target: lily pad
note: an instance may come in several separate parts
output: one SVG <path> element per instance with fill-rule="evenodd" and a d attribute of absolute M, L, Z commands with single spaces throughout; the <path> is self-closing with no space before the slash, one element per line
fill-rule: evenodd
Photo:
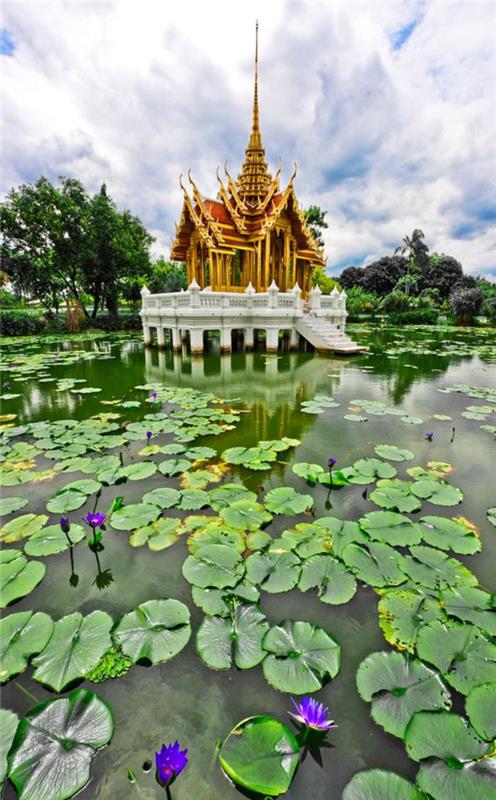
<path fill-rule="evenodd" d="M 42 612 L 25 611 L 12 614 L 0 620 L 0 683 L 4 683 L 25 669 L 30 657 L 42 651 L 50 638 L 53 628 L 53 623 L 50 617 Z"/>
<path fill-rule="evenodd" d="M 452 550 L 457 553 L 464 554 L 473 554 L 481 550 L 481 545 L 480 540 L 477 534 L 474 530 L 459 522 L 445 517 L 435 516 L 426 516 L 421 518 L 419 522 L 422 530 L 422 536 L 423 540 L 434 547 L 444 550 Z"/>
<path fill-rule="evenodd" d="M 354 573 L 358 579 L 372 586 L 379 587 L 398 585 L 406 581 L 406 576 L 402 568 L 403 558 L 396 550 L 386 544 L 370 542 L 367 547 L 352 543 L 346 546 L 342 553 L 342 560 Z"/>
<path fill-rule="evenodd" d="M 318 481 L 318 476 L 324 473 L 323 467 L 317 464 L 301 462 L 292 465 L 292 470 L 294 474 L 307 480 L 310 484 L 315 485 Z"/>
<path fill-rule="evenodd" d="M 425 594 L 421 590 L 407 589 L 393 589 L 385 592 L 378 604 L 379 618 L 379 624 L 387 641 L 399 650 L 405 650 L 411 653 L 415 653 L 415 645 L 418 633 L 422 626 L 434 620 L 440 620 L 445 616 L 440 606 L 439 601 Z"/>
<path fill-rule="evenodd" d="M 421 508 L 421 501 L 411 493 L 410 488 L 411 484 L 407 482 L 396 479 L 382 479 L 377 482 L 376 488 L 370 495 L 370 500 L 376 504 L 384 508 L 402 513 L 415 511 Z"/>
<path fill-rule="evenodd" d="M 246 578 L 253 584 L 270 593 L 276 593 L 288 591 L 297 585 L 300 575 L 300 559 L 291 552 L 271 552 L 265 553 L 255 552 L 246 559 Z"/>
<path fill-rule="evenodd" d="M 414 713 L 423 710 L 448 709 L 452 706 L 449 692 L 437 673 L 418 660 L 396 652 L 376 652 L 368 656 L 361 663 L 356 674 L 356 681 L 359 694 L 365 701 L 372 702 L 371 714 L 376 723 L 393 735 L 402 738 L 408 724 Z"/>
<path fill-rule="evenodd" d="M 263 796 L 276 797 L 288 790 L 299 761 L 299 745 L 293 733 L 279 721 L 269 716 L 256 716 L 245 719 L 237 724 L 222 743 L 219 753 L 219 760 L 223 770 L 235 784 Z"/>
<path fill-rule="evenodd" d="M 342 800 L 426 800 L 425 795 L 415 786 L 403 777 L 391 772 L 378 769 L 373 769 L 357 773 L 347 785 L 344 790 Z"/>
<path fill-rule="evenodd" d="M 246 500 L 252 502 L 256 502 L 257 498 L 256 494 L 247 489 L 243 484 L 227 483 L 213 489 L 209 491 L 210 499 L 210 504 L 214 511 L 218 512 L 236 502 L 240 500 Z"/>
<path fill-rule="evenodd" d="M 162 509 L 167 509 L 176 506 L 179 502 L 181 498 L 181 493 L 177 490 L 173 488 L 164 487 L 160 487 L 145 494 L 142 499 L 142 502 L 151 505 L 155 505 Z"/>
<path fill-rule="evenodd" d="M 469 621 L 491 635 L 496 637 L 496 615 L 494 610 L 496 606 L 496 599 L 486 592 L 477 588 L 461 584 L 442 592 L 441 598 L 447 614 L 463 621 Z"/>
<path fill-rule="evenodd" d="M 244 565 L 240 555 L 233 547 L 218 545 L 209 545 L 199 548 L 194 554 L 187 557 L 183 564 L 182 571 L 183 575 L 188 582 L 201 588 L 223 588 L 235 586 L 242 577 L 244 572 Z"/>
<path fill-rule="evenodd" d="M 232 503 L 227 507 L 220 510 L 220 515 L 226 524 L 233 528 L 246 531 L 254 531 L 261 527 L 272 519 L 272 515 L 260 504 L 249 500 L 243 499 Z"/>
<path fill-rule="evenodd" d="M 155 521 L 160 514 L 160 510 L 158 506 L 145 503 L 138 503 L 123 506 L 111 514 L 109 522 L 113 529 L 126 531 L 135 530 Z"/>
<path fill-rule="evenodd" d="M 157 466 L 154 462 L 145 460 L 140 462 L 130 464 L 119 469 L 119 475 L 133 481 L 142 480 L 150 477 L 157 472 Z"/>
<path fill-rule="evenodd" d="M 192 588 L 192 596 L 193 602 L 209 616 L 219 616 L 223 617 L 230 616 L 233 610 L 233 606 L 241 600 L 246 602 L 257 603 L 260 596 L 259 590 L 254 586 L 246 581 L 242 581 L 234 587 L 229 589 L 220 589 L 208 588 L 204 589 L 194 586 Z"/>
<path fill-rule="evenodd" d="M 104 612 L 97 610 L 83 617 L 78 611 L 63 617 L 54 624 L 53 633 L 46 647 L 32 662 L 34 668 L 33 679 L 61 693 L 74 681 L 82 678 L 97 665 L 102 655 L 111 645 L 110 633 L 113 623 L 112 618 Z"/>
<path fill-rule="evenodd" d="M 13 712 L 6 709 L 0 709 L 0 791 L 3 787 L 3 783 L 7 773 L 8 767 L 7 760 L 7 756 L 10 750 L 18 725 L 18 716 Z"/>
<path fill-rule="evenodd" d="M 45 565 L 38 561 L 29 561 L 19 550 L 2 550 L 0 554 L 0 608 L 4 608 L 12 602 L 29 594 L 42 580 L 46 571 Z"/>
<path fill-rule="evenodd" d="M 155 664 L 169 660 L 180 652 L 186 645 L 191 635 L 190 614 L 187 606 L 175 599 L 159 600 L 150 600 L 140 605 L 134 610 L 123 616 L 115 628 L 112 635 L 116 644 L 120 646 L 125 655 L 129 656 L 134 662 L 143 661 Z"/>
<path fill-rule="evenodd" d="M 360 527 L 365 531 L 372 540 L 376 540 L 394 546 L 404 546 L 417 544 L 421 541 L 422 533 L 420 526 L 401 514 L 390 511 L 372 511 L 360 518 L 359 523 Z"/>
<path fill-rule="evenodd" d="M 424 479 L 412 483 L 411 488 L 411 492 L 417 497 L 428 500 L 430 503 L 445 506 L 455 506 L 462 502 L 463 498 L 463 493 L 459 488 L 455 487 L 444 481 L 438 480 L 428 480 Z"/>
<path fill-rule="evenodd" d="M 113 719 L 109 708 L 96 694 L 80 688 L 64 698 L 46 701 L 32 709 L 19 723 L 9 759 L 9 778 L 17 789 L 20 800 L 65 800 L 73 796 L 87 784 L 90 779 L 91 762 L 97 751 L 110 741 L 113 731 Z"/>
<path fill-rule="evenodd" d="M 468 694 L 473 687 L 488 682 L 496 682 L 496 646 L 478 629 L 472 625 L 453 622 L 438 622 L 434 621 L 421 629 L 417 637 L 417 653 L 422 660 L 434 665 L 443 675 L 447 682 L 462 694 Z"/>
<path fill-rule="evenodd" d="M 263 663 L 264 676 L 272 686 L 282 692 L 301 694 L 309 693 L 320 689 L 326 680 L 334 678 L 339 673 L 341 657 L 341 647 L 326 629 L 301 621 L 286 621 L 272 628 L 265 636 L 262 647 L 269 653 Z"/>
<path fill-rule="evenodd" d="M 262 641 L 270 626 L 265 617 L 259 609 L 252 605 L 238 605 L 229 617 L 214 616 L 205 618 L 200 627 L 197 634 L 196 644 L 199 655 L 208 666 L 215 669 L 229 669 L 233 663 L 240 669 L 249 669 L 259 664 L 266 657 L 266 652 L 262 647 Z"/>
<path fill-rule="evenodd" d="M 163 550 L 175 544 L 181 532 L 179 530 L 180 520 L 173 518 L 162 518 L 134 531 L 130 538 L 130 544 L 134 547 L 139 547 L 147 544 L 150 550 L 155 552 Z"/>
<path fill-rule="evenodd" d="M 184 489 L 181 493 L 181 499 L 177 507 L 178 509 L 185 510 L 198 510 L 209 505 L 210 498 L 208 492 L 198 489 Z"/>
<path fill-rule="evenodd" d="M 319 598 L 322 602 L 333 605 L 347 603 L 355 594 L 357 587 L 355 577 L 339 561 L 328 555 L 314 555 L 304 561 L 298 586 L 304 592 L 312 588 L 317 588 Z"/>
<path fill-rule="evenodd" d="M 70 547 L 66 534 L 61 530 L 60 525 L 53 525 L 42 529 L 33 535 L 24 546 L 24 552 L 28 555 L 36 557 L 52 555 L 65 551 Z M 82 526 L 78 525 L 71 525 L 69 535 L 73 546 L 85 539 L 85 532 Z"/>
<path fill-rule="evenodd" d="M 466 711 L 472 726 L 479 736 L 487 741 L 492 741 L 496 736 L 496 682 L 491 683 L 487 683 L 474 687 L 469 693 L 466 699 Z"/>
<path fill-rule="evenodd" d="M 28 502 L 27 498 L 14 496 L 12 497 L 6 497 L 0 498 L 0 516 L 6 516 L 9 514 L 19 510 L 26 506 Z"/>
<path fill-rule="evenodd" d="M 371 458 L 363 458 L 356 461 L 349 470 L 344 471 L 348 481 L 353 484 L 365 485 L 370 484 L 379 479 L 387 479 L 394 478 L 397 473 L 396 469 L 391 465 L 386 462 L 379 459 Z"/>
<path fill-rule="evenodd" d="M 410 550 L 411 555 L 404 557 L 402 568 L 412 581 L 422 587 L 433 589 L 442 589 L 459 584 L 472 585 L 477 583 L 477 578 L 466 566 L 459 561 L 436 549 L 426 546 L 412 546 Z"/>
<path fill-rule="evenodd" d="M 495 527 L 496 527 L 496 507 L 491 507 L 487 509 L 486 514 L 489 522 Z"/>
<path fill-rule="evenodd" d="M 378 456 L 385 459 L 399 462 L 413 459 L 415 457 L 413 452 L 407 449 L 398 447 L 394 445 L 381 444 L 376 446 L 374 450 Z"/>
<path fill-rule="evenodd" d="M 47 515 L 37 515 L 32 513 L 19 516 L 11 520 L 2 527 L 0 531 L 0 541 L 7 543 L 13 543 L 29 537 L 41 530 L 48 520 Z"/>
<path fill-rule="evenodd" d="M 285 486 L 272 489 L 265 495 L 264 504 L 268 510 L 276 514 L 297 515 L 313 507 L 313 499 L 311 495 L 298 493 L 291 487 L 283 487 Z"/>
<path fill-rule="evenodd" d="M 192 466 L 192 462 L 186 459 L 168 459 L 161 462 L 158 466 L 159 471 L 166 476 L 173 476 L 185 472 Z"/>
<path fill-rule="evenodd" d="M 492 749 L 491 745 L 479 738 L 462 717 L 446 711 L 433 712 L 423 711 L 416 714 L 410 722 L 405 735 L 406 750 L 411 758 L 422 763 L 416 778 L 419 787 L 435 800 L 445 800 L 449 797 L 464 800 L 496 800 L 496 759 L 488 757 Z"/>

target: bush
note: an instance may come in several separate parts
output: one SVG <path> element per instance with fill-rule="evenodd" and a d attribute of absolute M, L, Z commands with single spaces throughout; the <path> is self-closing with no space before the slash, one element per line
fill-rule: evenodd
<path fill-rule="evenodd" d="M 33 311 L 16 309 L 17 310 L 2 310 L 1 317 L 1 326 L 0 331 L 2 336 L 15 336 L 40 334 L 45 332 L 47 326 L 45 318 L 32 312 Z"/>
<path fill-rule="evenodd" d="M 405 293 L 398 289 L 395 289 L 385 296 L 381 303 L 381 310 L 387 313 L 408 311 L 411 305 L 411 300 Z"/>
<path fill-rule="evenodd" d="M 389 315 L 389 322 L 394 325 L 399 324 L 436 324 L 439 316 L 439 310 L 433 306 L 429 308 L 416 308 L 400 311 L 391 312 Z"/>
<path fill-rule="evenodd" d="M 480 313 L 484 303 L 485 297 L 484 293 L 481 288 L 457 288 L 450 294 L 449 301 L 450 310 L 458 323 L 467 325 L 471 323 L 476 315 Z"/>
<path fill-rule="evenodd" d="M 88 320 L 84 326 L 85 329 L 95 329 L 109 332 L 133 330 L 141 330 L 142 326 L 141 317 L 136 313 L 130 314 L 122 314 L 116 317 L 109 315 L 100 315 L 93 319 Z"/>
<path fill-rule="evenodd" d="M 379 304 L 379 298 L 374 292 L 367 292 L 360 286 L 354 286 L 348 291 L 346 305 L 350 321 L 355 318 L 365 314 L 372 315 L 376 312 Z"/>
<path fill-rule="evenodd" d="M 19 307 L 20 303 L 19 298 L 14 294 L 4 289 L 0 289 L 0 308 L 14 308 Z"/>

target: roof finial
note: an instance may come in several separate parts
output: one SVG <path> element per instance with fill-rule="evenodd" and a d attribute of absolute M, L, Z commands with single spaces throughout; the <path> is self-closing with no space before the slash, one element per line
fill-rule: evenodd
<path fill-rule="evenodd" d="M 259 119 L 258 96 L 258 29 L 259 27 L 258 20 L 256 20 L 255 52 L 255 61 L 254 84 L 254 103 L 253 108 L 252 131 L 255 132 L 259 132 Z"/>

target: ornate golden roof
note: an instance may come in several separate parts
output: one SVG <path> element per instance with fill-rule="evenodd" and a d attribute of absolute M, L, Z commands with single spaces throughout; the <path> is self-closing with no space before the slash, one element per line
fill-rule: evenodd
<path fill-rule="evenodd" d="M 268 193 L 272 184 L 272 177 L 268 170 L 268 166 L 265 157 L 265 152 L 262 143 L 259 121 L 258 90 L 258 21 L 256 27 L 254 88 L 254 96 L 252 118 L 252 126 L 244 161 L 236 182 L 237 195 L 251 205 L 257 205 Z"/>

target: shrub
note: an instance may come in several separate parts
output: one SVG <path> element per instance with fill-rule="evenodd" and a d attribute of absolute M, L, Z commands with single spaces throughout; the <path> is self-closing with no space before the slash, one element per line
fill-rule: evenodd
<path fill-rule="evenodd" d="M 0 308 L 14 308 L 19 306 L 20 304 L 19 298 L 11 292 L 4 289 L 0 289 Z"/>
<path fill-rule="evenodd" d="M 406 294 L 399 289 L 395 289 L 385 296 L 381 303 L 381 310 L 387 313 L 407 311 L 411 305 L 411 300 Z"/>
<path fill-rule="evenodd" d="M 142 326 L 141 317 L 136 313 L 130 314 L 122 314 L 116 317 L 111 315 L 100 315 L 93 319 L 88 320 L 84 329 L 96 329 L 111 332 L 129 330 L 139 330 Z"/>
<path fill-rule="evenodd" d="M 414 308 L 401 311 L 397 311 L 389 313 L 389 320 L 391 324 L 436 324 L 439 317 L 439 310 L 433 306 L 429 308 Z"/>
<path fill-rule="evenodd" d="M 346 305 L 349 317 L 351 318 L 355 318 L 361 315 L 368 314 L 370 315 L 376 313 L 379 303 L 379 298 L 374 292 L 367 292 L 360 286 L 354 286 L 348 291 Z"/>
<path fill-rule="evenodd" d="M 449 300 L 450 310 L 458 323 L 467 325 L 471 323 L 476 315 L 480 313 L 485 299 L 485 295 L 481 288 L 456 288 L 450 295 Z"/>
<path fill-rule="evenodd" d="M 46 328 L 46 319 L 29 310 L 14 309 L 10 310 L 2 310 L 1 317 L 1 336 L 10 336 L 33 335 L 45 332 Z"/>

